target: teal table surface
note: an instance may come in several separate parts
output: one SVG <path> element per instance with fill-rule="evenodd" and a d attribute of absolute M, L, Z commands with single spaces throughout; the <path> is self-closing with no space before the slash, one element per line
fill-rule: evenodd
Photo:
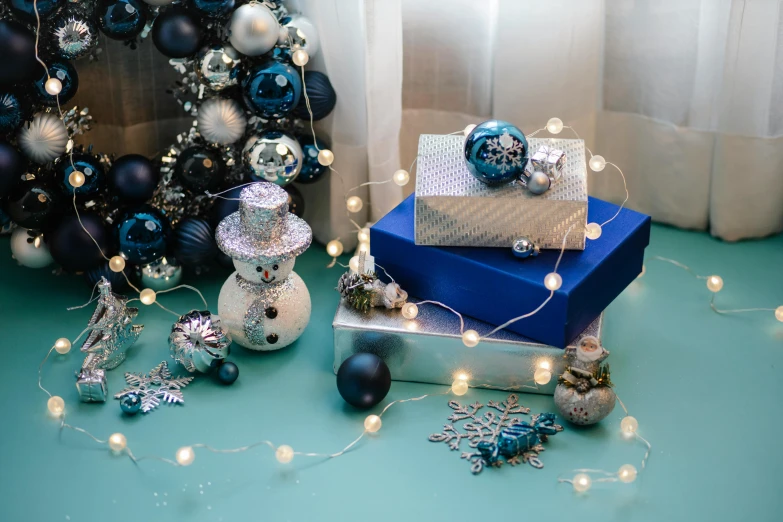
<path fill-rule="evenodd" d="M 93 308 L 65 310 L 88 300 L 90 291 L 80 277 L 56 277 L 47 269 L 35 271 L 17 266 L 8 254 L 8 238 L 0 238 L 0 347 L 4 362 L 0 367 L 0 520 L 4 522 L 97 521 L 425 521 L 483 520 L 722 521 L 783 519 L 783 481 L 782 416 L 777 412 L 783 387 L 783 326 L 770 312 L 722 316 L 711 311 L 705 282 L 672 265 L 649 259 L 653 254 L 674 258 L 703 274 L 720 274 L 726 282 L 716 301 L 723 308 L 775 307 L 783 303 L 783 237 L 727 245 L 704 234 L 654 226 L 645 275 L 632 284 L 607 310 L 605 338 L 617 393 L 640 423 L 639 432 L 653 444 L 648 466 L 633 484 L 597 484 L 584 496 L 556 478 L 573 476 L 573 468 L 599 468 L 613 471 L 627 462 L 639 467 L 645 448 L 639 441 L 626 441 L 619 436 L 620 408 L 599 425 L 584 430 L 570 427 L 550 440 L 542 457 L 544 469 L 505 466 L 472 476 L 467 463 L 445 445 L 428 442 L 428 434 L 439 432 L 450 413 L 446 396 L 395 405 L 383 418 L 383 428 L 337 459 L 296 457 L 289 465 L 278 464 L 269 448 L 262 446 L 241 454 L 218 455 L 199 449 L 191 467 L 175 467 L 152 459 L 136 464 L 77 432 L 58 429 L 58 422 L 47 414 L 45 394 L 37 387 L 37 370 L 42 359 L 57 337 L 75 338 L 85 327 Z M 231 357 L 240 367 L 240 379 L 229 388 L 201 375 L 185 391 L 186 405 L 164 405 L 148 415 L 122 417 L 116 400 L 104 405 L 78 403 L 73 377 L 83 358 L 76 348 L 64 356 L 54 355 L 43 369 L 43 385 L 66 400 L 67 421 L 104 438 L 121 431 L 137 456 L 158 455 L 173 459 L 179 446 L 200 443 L 228 449 L 267 439 L 305 452 L 334 453 L 359 436 L 366 415 L 347 406 L 336 391 L 331 322 L 339 299 L 334 287 L 342 268 L 327 269 L 328 257 L 318 245 L 299 258 L 296 268 L 312 292 L 313 312 L 309 327 L 296 344 L 274 353 L 254 353 L 235 347 Z M 109 373 L 110 392 L 122 389 L 124 371 L 142 372 L 169 358 L 167 339 L 174 317 L 154 306 L 141 309 L 137 322 L 146 326 L 124 365 Z M 444 391 L 442 386 L 395 382 L 385 402 L 371 411 L 377 413 L 388 401 Z M 201 288 L 213 311 L 227 271 L 217 271 L 186 281 Z M 159 297 L 164 305 L 181 313 L 200 306 L 194 293 L 182 290 Z M 520 394 L 521 402 L 536 412 L 553 410 L 552 397 Z M 506 392 L 471 389 L 462 402 L 504 400 Z"/>

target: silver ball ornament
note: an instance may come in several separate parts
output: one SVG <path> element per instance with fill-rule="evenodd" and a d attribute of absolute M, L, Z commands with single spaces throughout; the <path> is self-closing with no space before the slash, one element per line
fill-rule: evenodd
<path fill-rule="evenodd" d="M 18 226 L 12 233 L 10 243 L 12 253 L 17 262 L 23 266 L 30 268 L 43 268 L 53 263 L 53 259 L 50 254 L 48 246 L 39 238 L 35 239 L 29 234 L 27 229 Z"/>
<path fill-rule="evenodd" d="M 42 164 L 52 161 L 60 156 L 65 152 L 69 137 L 65 126 L 59 118 L 51 113 L 37 113 L 29 124 L 23 126 L 18 135 L 18 144 L 24 154 L 37 163 Z"/>
<path fill-rule="evenodd" d="M 311 58 L 319 51 L 319 38 L 318 33 L 313 23 L 306 17 L 297 13 L 285 20 L 284 26 L 288 32 L 288 38 L 292 50 L 305 50 Z"/>
<path fill-rule="evenodd" d="M 236 50 L 247 56 L 259 56 L 268 52 L 276 45 L 279 33 L 279 25 L 276 18 L 269 8 L 262 4 L 244 4 L 233 12 L 228 25 L 229 41 Z"/>
<path fill-rule="evenodd" d="M 515 257 L 521 258 L 525 258 L 537 256 L 539 253 L 539 247 L 531 242 L 528 238 L 522 237 L 515 241 L 512 247 L 512 251 Z"/>
<path fill-rule="evenodd" d="M 195 67 L 195 71 L 201 83 L 214 91 L 218 92 L 228 87 L 234 86 L 238 83 L 237 74 L 237 66 L 240 62 L 240 57 L 238 52 L 231 46 L 218 44 L 212 46 L 206 47 L 200 51 L 194 63 Z"/>
<path fill-rule="evenodd" d="M 247 122 L 244 112 L 238 103 L 232 99 L 212 98 L 205 101 L 199 108 L 197 117 L 198 127 L 201 134 L 208 142 L 224 145 L 229 145 L 241 138 L 245 131 Z"/>
<path fill-rule="evenodd" d="M 541 171 L 534 171 L 527 180 L 527 189 L 532 193 L 536 195 L 540 195 L 548 191 L 551 185 L 551 181 L 548 175 Z"/>
<path fill-rule="evenodd" d="M 251 136 L 246 143 L 243 152 L 244 163 L 252 169 L 254 177 L 283 186 L 287 185 L 297 177 L 302 168 L 303 156 L 302 148 L 296 139 L 279 131 L 267 131 L 260 134 Z"/>
<path fill-rule="evenodd" d="M 137 275 L 141 283 L 143 288 L 148 288 L 157 291 L 166 290 L 174 287 L 178 285 L 182 279 L 183 271 L 181 265 L 172 264 L 165 256 L 153 262 L 142 266 L 137 269 Z"/>

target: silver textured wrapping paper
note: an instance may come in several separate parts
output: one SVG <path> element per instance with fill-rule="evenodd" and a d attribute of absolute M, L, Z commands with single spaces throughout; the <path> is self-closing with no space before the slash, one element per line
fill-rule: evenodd
<path fill-rule="evenodd" d="M 400 310 L 372 309 L 365 315 L 341 301 L 333 321 L 335 357 L 334 367 L 335 373 L 344 360 L 355 353 L 369 352 L 380 356 L 388 365 L 393 380 L 450 385 L 459 374 L 466 374 L 470 387 L 485 387 L 553 395 L 557 381 L 557 376 L 564 371 L 563 349 L 540 344 L 512 332 L 502 331 L 472 348 L 466 347 L 461 340 L 459 319 L 452 313 L 436 305 L 421 305 L 416 320 L 407 320 L 402 317 Z M 543 360 L 550 361 L 552 378 L 548 384 L 536 387 L 532 376 Z M 571 344 L 577 344 L 583 335 L 592 335 L 601 339 L 603 313 Z M 482 334 L 492 330 L 492 326 L 465 316 L 465 329 L 474 329 Z"/>
<path fill-rule="evenodd" d="M 415 204 L 415 241 L 417 245 L 495 247 L 511 248 L 516 239 L 526 237 L 543 249 L 560 249 L 566 232 L 573 224 L 578 225 L 568 234 L 566 249 L 583 250 L 585 245 L 584 226 L 587 215 L 587 188 L 584 140 L 568 139 L 533 138 L 528 141 L 530 150 L 535 151 L 544 146 L 565 151 L 566 159 L 560 179 L 543 195 L 533 195 L 518 182 L 497 186 L 488 186 L 472 176 L 465 165 L 463 150 L 464 137 L 457 135 L 424 135 L 419 138 Z"/>

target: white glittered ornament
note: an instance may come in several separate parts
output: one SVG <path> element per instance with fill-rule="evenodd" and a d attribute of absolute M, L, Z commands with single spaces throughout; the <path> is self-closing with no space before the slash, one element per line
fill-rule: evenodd
<path fill-rule="evenodd" d="M 277 43 L 280 30 L 278 21 L 269 8 L 262 4 L 253 3 L 243 5 L 233 12 L 228 26 L 229 40 L 232 46 L 241 53 L 247 56 L 258 56 L 269 52 Z"/>
<path fill-rule="evenodd" d="M 212 98 L 207 100 L 200 106 L 197 117 L 198 125 L 201 135 L 209 142 L 227 145 L 234 143 L 244 134 L 247 122 L 244 112 L 238 103 L 232 99 Z"/>
<path fill-rule="evenodd" d="M 37 113 L 32 121 L 21 129 L 18 135 L 18 144 L 24 154 L 36 163 L 42 164 L 52 161 L 60 156 L 65 152 L 69 137 L 65 125 L 58 117 L 50 113 Z"/>
<path fill-rule="evenodd" d="M 306 17 L 297 13 L 286 20 L 284 26 L 288 31 L 288 36 L 292 50 L 296 50 L 301 49 L 306 51 L 311 59 L 319 51 L 319 38 L 318 33 L 313 23 Z"/>
<path fill-rule="evenodd" d="M 13 256 L 19 264 L 29 268 L 42 268 L 48 266 L 53 263 L 53 259 L 50 254 L 48 246 L 43 242 L 41 238 L 34 239 L 25 228 L 19 227 L 13 230 L 10 243 Z"/>

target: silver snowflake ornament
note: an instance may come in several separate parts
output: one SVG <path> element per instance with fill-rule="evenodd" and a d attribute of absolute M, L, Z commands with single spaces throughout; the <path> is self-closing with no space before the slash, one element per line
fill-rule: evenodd
<path fill-rule="evenodd" d="M 172 377 L 167 362 L 163 361 L 147 374 L 126 372 L 125 377 L 128 387 L 115 395 L 114 399 L 120 399 L 126 395 L 132 393 L 137 394 L 142 400 L 141 412 L 145 413 L 153 410 L 163 402 L 172 404 L 185 402 L 182 391 L 193 379 L 193 377 Z"/>

